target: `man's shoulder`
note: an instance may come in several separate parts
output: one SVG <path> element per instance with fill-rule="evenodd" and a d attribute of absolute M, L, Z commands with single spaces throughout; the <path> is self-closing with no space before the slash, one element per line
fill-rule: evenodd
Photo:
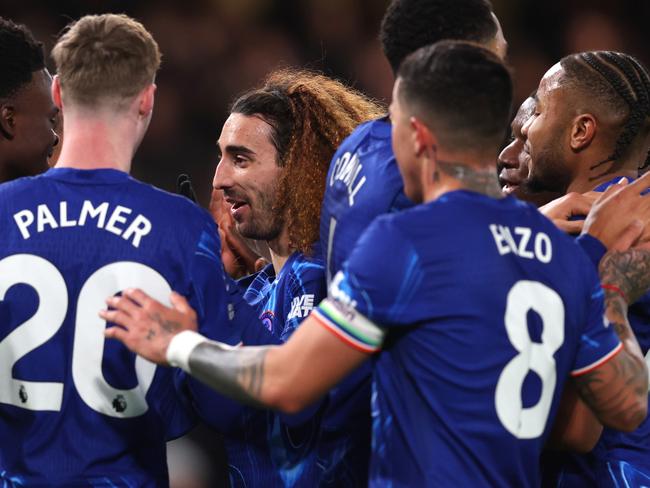
<path fill-rule="evenodd" d="M 280 281 L 286 280 L 289 284 L 297 285 L 301 288 L 306 284 L 310 282 L 325 282 L 325 268 L 323 259 L 317 247 L 314 252 L 310 254 L 306 254 L 301 252 L 295 252 L 285 266 L 286 272 L 281 272 L 277 279 Z"/>
<path fill-rule="evenodd" d="M 131 177 L 130 182 L 136 186 L 141 199 L 150 199 L 151 203 L 162 210 L 174 211 L 179 217 L 204 223 L 214 224 L 214 220 L 207 210 L 204 209 L 184 196 L 169 192 L 165 190 L 148 183 L 143 182 Z"/>
<path fill-rule="evenodd" d="M 0 184 L 0 198 L 5 198 L 9 195 L 14 195 L 21 192 L 28 191 L 33 188 L 36 188 L 38 185 L 43 184 L 43 180 L 36 176 L 26 176 L 6 182 Z"/>
<path fill-rule="evenodd" d="M 358 145 L 358 143 L 369 139 L 386 140 L 390 143 L 391 137 L 391 123 L 387 117 L 383 117 L 378 119 L 374 119 L 363 123 L 357 126 L 348 137 L 345 138 L 339 147 L 343 147 L 353 145 Z"/>
<path fill-rule="evenodd" d="M 350 175 L 373 168 L 376 164 L 371 165 L 367 164 L 369 158 L 377 159 L 381 162 L 389 165 L 394 158 L 391 141 L 391 123 L 385 118 L 368 121 L 358 126 L 339 146 L 332 159 L 330 167 L 330 173 L 337 173 L 341 175 Z"/>

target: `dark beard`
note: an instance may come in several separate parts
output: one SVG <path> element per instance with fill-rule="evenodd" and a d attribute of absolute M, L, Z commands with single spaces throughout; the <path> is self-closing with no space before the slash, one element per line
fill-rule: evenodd
<path fill-rule="evenodd" d="M 274 241 L 280 234 L 283 227 L 283 219 L 279 218 L 276 216 L 271 216 L 271 221 L 267 221 L 263 223 L 253 222 L 246 226 L 242 226 L 240 223 L 236 223 L 236 227 L 242 236 L 250 239 L 262 241 Z"/>
<path fill-rule="evenodd" d="M 277 191 L 257 192 L 257 206 L 260 210 L 257 215 L 253 215 L 251 221 L 247 224 L 237 223 L 237 229 L 242 236 L 250 239 L 262 241 L 271 241 L 276 239 L 282 231 L 285 223 L 285 213 L 283 208 L 275 204 L 277 200 Z"/>
<path fill-rule="evenodd" d="M 536 162 L 532 166 L 528 178 L 522 182 L 521 186 L 525 193 L 534 194 L 545 192 L 557 193 L 562 195 L 566 194 L 568 188 L 571 182 L 571 173 L 567 167 L 564 160 L 557 151 L 544 151 L 536 158 Z"/>

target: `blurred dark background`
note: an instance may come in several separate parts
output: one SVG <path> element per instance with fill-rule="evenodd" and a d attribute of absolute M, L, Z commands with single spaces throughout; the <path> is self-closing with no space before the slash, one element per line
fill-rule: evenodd
<path fill-rule="evenodd" d="M 376 34 L 388 0 L 94 0 L 20 1 L 2 0 L 0 15 L 27 24 L 44 44 L 48 53 L 54 44 L 58 33 L 67 23 L 85 14 L 108 12 L 125 13 L 139 19 L 152 32 L 163 53 L 163 64 L 157 80 L 158 88 L 155 111 L 150 129 L 136 157 L 134 176 L 173 191 L 178 172 L 190 173 L 202 204 L 207 205 L 216 158 L 216 142 L 230 102 L 239 93 L 259 83 L 266 73 L 279 66 L 296 65 L 324 71 L 385 102 L 389 102 L 392 74 L 381 53 Z M 591 49 L 622 50 L 638 56 L 647 66 L 650 62 L 650 0 L 492 0 L 509 44 L 509 58 L 515 72 L 517 101 L 521 100 L 534 89 L 545 70 L 567 53 Z"/>
<path fill-rule="evenodd" d="M 173 192 L 177 174 L 184 171 L 191 175 L 201 203 L 207 206 L 216 161 L 216 141 L 233 97 L 259 83 L 271 69 L 282 66 L 299 66 L 322 70 L 329 75 L 342 80 L 388 104 L 392 85 L 392 74 L 381 53 L 376 34 L 388 0 L 118 0 L 109 1 L 89 0 L 2 0 L 0 15 L 28 25 L 49 53 L 61 29 L 69 22 L 85 14 L 106 12 L 125 13 L 138 19 L 152 32 L 163 53 L 163 64 L 157 79 L 158 87 L 155 110 L 151 126 L 136 157 L 134 176 Z M 509 44 L 509 59 L 515 74 L 517 105 L 532 91 L 545 71 L 567 53 L 601 49 L 625 51 L 637 56 L 646 66 L 650 66 L 650 0 L 492 0 Z M 170 444 L 170 469 L 174 488 L 217 486 L 224 484 L 222 458 L 214 434 L 202 428 L 189 438 Z"/>

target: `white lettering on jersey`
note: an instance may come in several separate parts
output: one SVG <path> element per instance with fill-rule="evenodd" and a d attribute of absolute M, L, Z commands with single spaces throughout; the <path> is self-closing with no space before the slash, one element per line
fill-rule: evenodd
<path fill-rule="evenodd" d="M 349 205 L 354 206 L 354 198 L 366 181 L 366 177 L 362 176 L 357 182 L 357 179 L 363 167 L 356 153 L 352 155 L 350 152 L 346 152 L 335 161 L 329 184 L 331 187 L 337 181 L 342 181 L 346 186 L 348 191 Z"/>
<path fill-rule="evenodd" d="M 117 204 L 109 214 L 109 202 L 104 202 L 94 207 L 92 202 L 85 200 L 78 212 L 78 220 L 72 219 L 72 212 L 65 201 L 60 202 L 58 206 L 58 214 L 54 212 L 45 204 L 37 205 L 36 216 L 32 210 L 24 209 L 14 214 L 14 220 L 24 240 L 29 239 L 35 222 L 37 233 L 60 227 L 69 227 L 93 225 L 100 229 L 104 229 L 129 241 L 135 248 L 139 247 L 142 238 L 151 232 L 152 226 L 150 220 L 139 214 L 127 225 L 132 209 Z"/>
<path fill-rule="evenodd" d="M 290 314 L 287 316 L 287 320 L 290 320 L 294 318 L 302 318 L 307 317 L 314 307 L 314 294 L 306 294 L 295 298 L 292 301 Z"/>
<path fill-rule="evenodd" d="M 550 262 L 552 258 L 552 248 L 551 241 L 548 235 L 540 231 L 534 235 L 532 249 L 530 246 L 533 233 L 531 229 L 526 227 L 516 227 L 512 230 L 506 226 L 494 224 L 490 224 L 489 227 L 500 255 L 511 253 L 523 258 L 530 259 L 536 259 L 545 264 Z"/>

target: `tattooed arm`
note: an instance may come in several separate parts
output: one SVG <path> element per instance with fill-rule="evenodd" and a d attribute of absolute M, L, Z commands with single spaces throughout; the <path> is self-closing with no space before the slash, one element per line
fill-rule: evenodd
<path fill-rule="evenodd" d="M 119 339 L 131 350 L 156 363 L 180 367 L 215 390 L 240 402 L 256 406 L 273 408 L 289 413 L 295 413 L 310 405 L 364 361 L 368 356 L 343 342 L 325 329 L 311 315 L 306 319 L 286 343 L 281 346 L 243 347 L 234 348 L 205 338 L 197 334 L 196 314 L 181 295 L 172 294 L 171 300 L 173 308 L 166 307 L 139 290 L 125 290 L 121 297 L 111 297 L 107 303 L 114 309 L 100 312 L 102 318 L 120 325 L 106 330 L 106 337 Z"/>
<path fill-rule="evenodd" d="M 579 394 L 592 409 L 603 424 L 624 431 L 634 430 L 647 416 L 648 384 L 648 374 L 646 363 L 627 318 L 628 301 L 632 302 L 639 298 L 650 286 L 650 250 L 631 249 L 623 252 L 610 252 L 601 260 L 600 267 L 601 282 L 605 285 L 614 285 L 620 292 L 605 288 L 606 315 L 623 344 L 623 350 L 607 362 L 595 369 L 575 378 Z"/>

